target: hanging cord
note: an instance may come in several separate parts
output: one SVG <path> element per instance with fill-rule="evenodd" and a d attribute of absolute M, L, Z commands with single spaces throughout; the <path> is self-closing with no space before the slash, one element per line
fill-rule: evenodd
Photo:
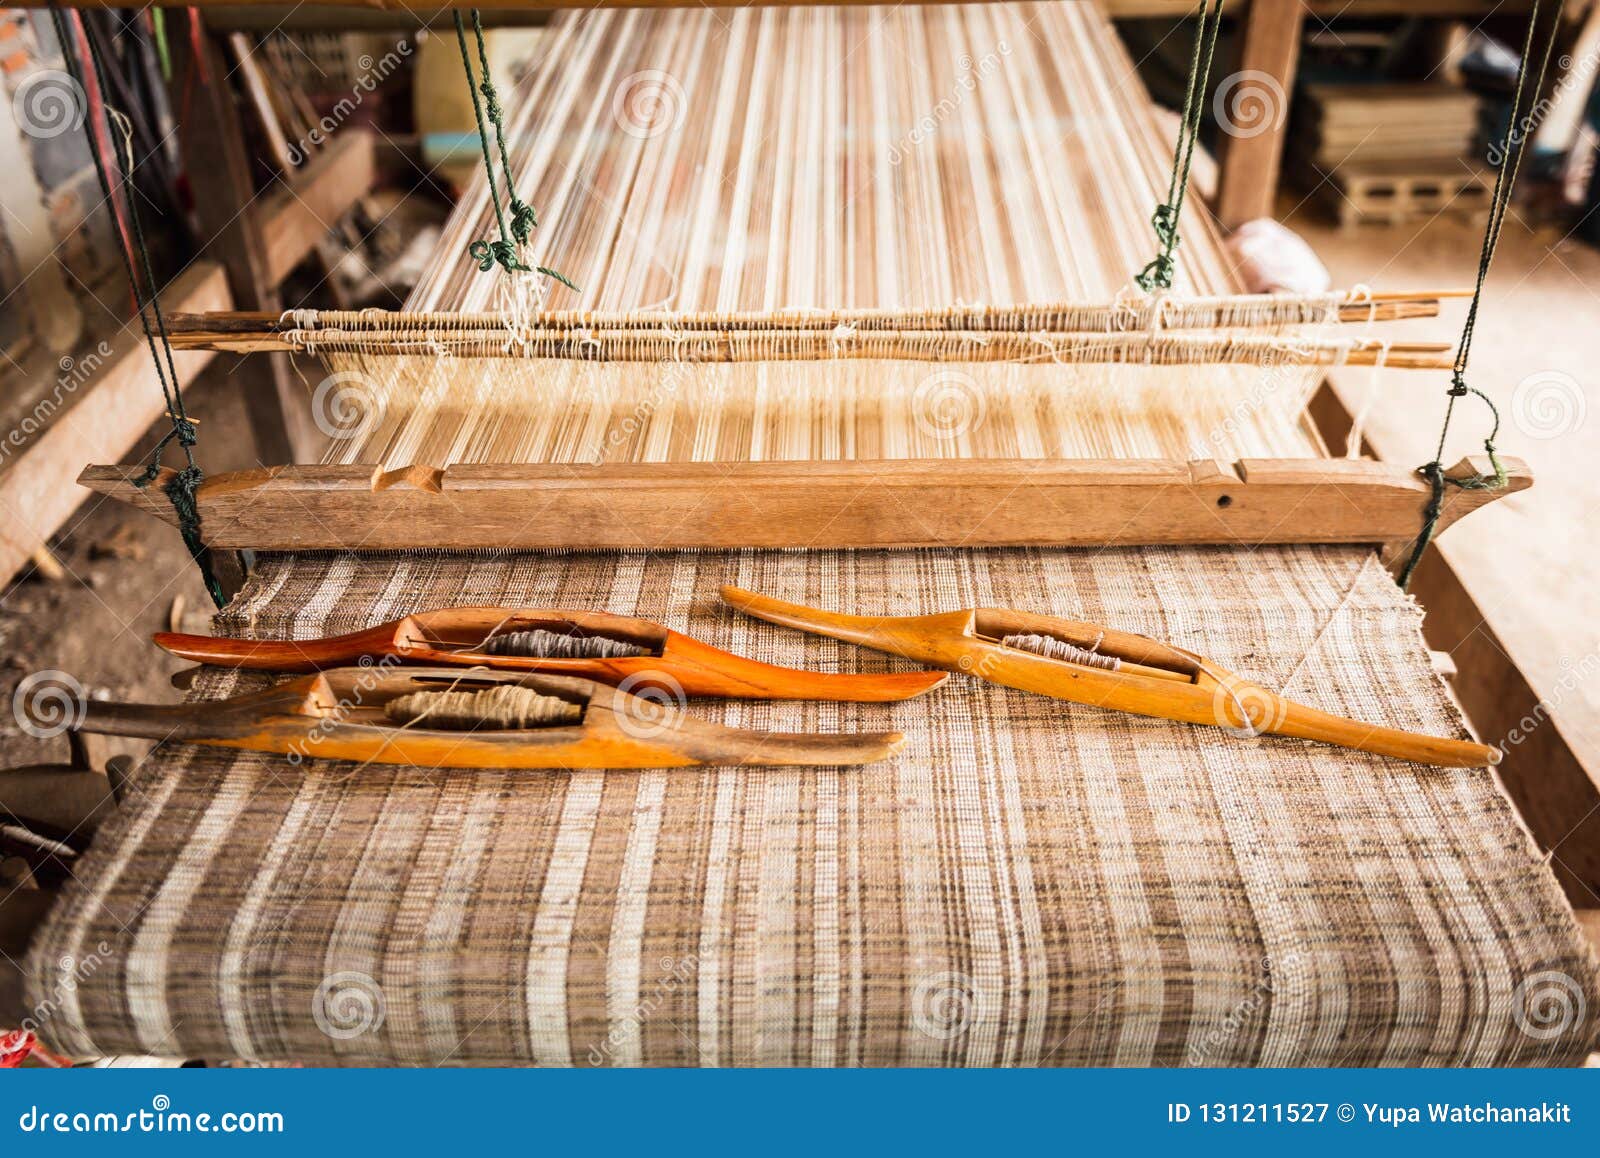
<path fill-rule="evenodd" d="M 1197 26 L 1184 105 L 1174 149 L 1173 164 L 1166 201 L 1157 207 L 1152 218 L 1152 225 L 1161 250 L 1134 279 L 1145 292 L 1171 289 L 1175 272 L 1174 252 L 1180 242 L 1179 223 L 1204 110 L 1204 98 L 1219 32 L 1223 0 L 1200 0 L 1196 12 Z"/>
<path fill-rule="evenodd" d="M 498 239 L 479 239 L 469 243 L 468 252 L 484 273 L 499 264 L 507 274 L 530 271 L 519 255 L 538 223 L 535 209 L 516 194 L 507 146 L 503 112 L 492 78 L 479 9 L 473 8 L 472 21 L 482 80 L 474 84 L 473 68 L 463 20 L 459 9 L 453 12 L 459 48 L 472 99 L 490 196 L 500 235 Z M 492 124 L 505 182 L 511 218 L 509 229 L 501 201 L 491 151 L 488 124 Z M 537 265 L 533 270 L 552 278 L 576 292 L 579 288 L 566 276 L 553 269 Z"/>
<path fill-rule="evenodd" d="M 192 454 L 198 435 L 186 412 L 157 291 L 157 285 L 137 205 L 138 193 L 130 188 L 134 164 L 131 127 L 126 117 L 106 104 L 107 131 L 121 134 L 124 151 L 118 179 L 145 281 L 139 277 L 125 241 L 117 245 L 172 426 L 151 451 L 145 471 L 134 483 L 142 489 L 160 475 L 162 454 L 171 442 L 179 443 L 186 463 L 163 488 L 177 515 L 182 537 L 200 570 L 209 594 L 220 609 L 227 602 L 213 571 L 211 553 L 202 540 L 195 491 L 204 477 Z M 52 20 L 69 74 L 81 90 L 87 91 L 86 77 L 75 48 L 78 40 L 59 6 L 51 3 Z M 108 168 L 91 123 L 86 121 L 89 148 L 103 198 L 114 217 L 119 208 Z M 106 94 L 105 70 L 93 37 L 85 33 L 83 40 L 99 93 Z"/>
<path fill-rule="evenodd" d="M 1485 284 L 1497 248 L 1525 148 L 1528 134 L 1520 129 L 1526 115 L 1523 109 L 1525 93 L 1529 102 L 1539 99 L 1564 12 L 1565 0 L 1559 0 L 1539 60 L 1536 78 L 1531 87 L 1527 84 L 1542 0 L 1534 0 L 1521 54 L 1505 140 L 1497 170 L 1474 289 L 1460 337 L 1434 459 L 1417 469 L 1430 485 L 1431 493 L 1413 549 L 1396 580 L 1404 591 L 1435 535 L 1449 485 L 1462 490 L 1497 490 L 1505 487 L 1507 475 L 1495 445 L 1502 417 L 1493 401 L 1482 391 L 1466 383 L 1466 373 Z M 1461 479 L 1447 478 L 1442 467 L 1445 448 L 1457 400 L 1470 394 L 1480 399 L 1490 412 L 1491 429 L 1483 444 L 1494 473 Z"/>

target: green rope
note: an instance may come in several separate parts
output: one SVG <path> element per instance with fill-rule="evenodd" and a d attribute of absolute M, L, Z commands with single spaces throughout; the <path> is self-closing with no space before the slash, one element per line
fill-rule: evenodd
<path fill-rule="evenodd" d="M 1175 274 L 1174 253 L 1180 242 L 1179 223 L 1204 110 L 1204 98 L 1219 32 L 1223 0 L 1200 0 L 1196 12 L 1197 25 L 1183 110 L 1174 150 L 1173 163 L 1166 200 L 1157 207 L 1152 218 L 1152 226 L 1161 249 L 1136 277 L 1137 284 L 1146 291 L 1171 289 Z"/>
<path fill-rule="evenodd" d="M 210 549 L 204 544 L 195 492 L 204 477 L 192 454 L 198 437 L 193 422 L 188 418 L 156 289 L 157 284 L 137 204 L 137 191 L 127 191 L 124 198 L 145 280 L 142 284 L 126 245 L 117 245 L 172 426 L 153 448 L 144 472 L 134 483 L 143 488 L 159 477 L 163 452 L 174 440 L 181 446 L 186 463 L 163 488 L 178 517 L 180 533 L 216 606 L 223 607 L 227 600 L 214 573 Z M 76 39 L 59 7 L 52 1 L 51 12 L 57 36 L 70 75 L 82 91 L 89 91 L 74 47 Z M 115 215 L 116 203 L 112 182 L 92 125 L 85 121 L 89 149 L 105 204 Z M 84 41 L 102 100 L 108 91 L 104 65 L 93 37 L 85 34 Z M 134 165 L 130 144 L 120 182 L 126 192 Z M 118 115 L 106 104 L 106 129 L 109 135 L 120 128 L 111 118 Z M 149 286 L 148 299 L 140 285 Z"/>
<path fill-rule="evenodd" d="M 464 22 L 458 9 L 453 14 L 459 48 L 472 99 L 490 196 L 500 235 L 499 239 L 480 239 L 469 243 L 468 252 L 481 271 L 488 272 L 498 263 L 507 273 L 527 272 L 529 268 L 520 258 L 519 248 L 527 245 L 532 231 L 538 224 L 536 210 L 517 195 L 506 140 L 503 111 L 492 78 L 480 13 L 472 9 L 472 22 L 482 80 L 474 84 L 472 56 L 467 43 Z M 511 216 L 509 229 L 501 203 L 487 126 L 492 124 L 504 179 Z M 568 277 L 550 268 L 537 266 L 535 271 L 553 278 L 574 291 L 579 289 Z"/>
<path fill-rule="evenodd" d="M 535 210 L 519 198 L 511 180 L 512 169 L 506 145 L 503 114 L 493 82 L 479 10 L 473 8 L 472 19 L 482 78 L 479 89 L 483 95 L 486 113 L 495 130 L 496 142 L 507 185 L 507 195 L 512 218 L 511 231 L 519 245 L 525 246 L 528 242 L 531 231 L 538 224 Z M 492 185 L 493 174 L 491 170 L 490 177 Z"/>
<path fill-rule="evenodd" d="M 1466 373 L 1486 280 L 1496 251 L 1526 144 L 1526 135 L 1517 128 L 1525 120 L 1524 99 L 1535 101 L 1541 91 L 1563 17 L 1565 0 L 1558 3 L 1539 62 L 1536 80 L 1530 89 L 1527 83 L 1542 0 L 1534 0 L 1521 54 L 1505 140 L 1499 161 L 1473 292 L 1457 351 L 1434 459 L 1417 470 L 1430 484 L 1431 498 L 1424 509 L 1422 526 L 1396 582 L 1405 590 L 1436 533 L 1443 509 L 1447 485 L 1463 490 L 1497 490 L 1506 486 L 1506 471 L 1497 454 L 1496 441 L 1502 419 L 1493 401 L 1482 391 L 1467 384 Z M 1476 396 L 1488 408 L 1493 423 L 1483 444 L 1493 472 L 1460 479 L 1446 477 L 1442 462 L 1457 400 L 1470 394 Z"/>
<path fill-rule="evenodd" d="M 165 10 L 160 7 L 152 7 L 149 11 L 154 42 L 158 57 L 161 74 L 164 81 L 170 84 L 173 78 L 172 62 L 165 21 Z"/>

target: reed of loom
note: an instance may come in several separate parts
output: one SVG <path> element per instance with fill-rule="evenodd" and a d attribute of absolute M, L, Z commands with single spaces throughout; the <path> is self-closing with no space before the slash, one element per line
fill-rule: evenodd
<path fill-rule="evenodd" d="M 1111 303 L 1041 303 L 1016 306 L 963 306 L 917 310 L 894 309 L 729 311 L 618 311 L 550 310 L 536 314 L 530 321 L 545 332 L 633 330 L 744 332 L 748 331 L 909 332 L 934 331 L 1092 334 L 1410 320 L 1438 316 L 1441 299 L 1461 297 L 1469 290 L 1373 292 L 1354 291 L 1316 295 L 1240 295 L 1200 297 L 1137 297 Z M 517 324 L 502 312 L 335 310 L 300 309 L 283 312 L 229 311 L 170 315 L 167 325 L 174 345 L 181 348 L 270 349 L 274 338 L 293 344 L 292 335 L 320 331 L 354 334 L 418 331 L 499 333 Z"/>
<path fill-rule="evenodd" d="M 604 362 L 818 362 L 850 360 L 974 363 L 1148 364 L 1163 365 L 1272 365 L 1289 360 L 1301 365 L 1382 365 L 1395 369 L 1449 369 L 1451 346 L 1447 343 L 1390 343 L 1365 338 L 1337 341 L 1253 337 L 1039 332 L 1024 334 L 983 331 L 834 331 L 761 329 L 739 330 L 626 328 L 549 330 L 500 327 L 496 329 L 422 328 L 360 333 L 329 328 L 285 332 L 275 340 L 243 340 L 253 352 L 275 350 L 382 355 L 424 354 Z M 239 351 L 241 344 L 211 340 L 204 348 Z"/>

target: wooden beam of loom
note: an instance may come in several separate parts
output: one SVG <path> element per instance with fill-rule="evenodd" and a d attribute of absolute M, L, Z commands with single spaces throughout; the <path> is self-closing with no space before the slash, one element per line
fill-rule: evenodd
<path fill-rule="evenodd" d="M 1390 343 L 1364 338 L 1339 341 L 1175 334 L 1089 334 L 1070 332 L 1018 334 L 936 331 L 869 332 L 839 336 L 815 331 L 687 330 L 667 333 L 636 329 L 542 331 L 473 330 L 453 332 L 423 329 L 357 338 L 334 331 L 317 331 L 298 343 L 282 337 L 268 340 L 218 338 L 197 343 L 173 340 L 173 349 L 224 350 L 237 353 L 285 351 L 346 351 L 377 355 L 425 354 L 595 362 L 692 363 L 769 362 L 822 362 L 840 360 L 1012 363 L 1199 365 L 1278 365 L 1286 361 L 1316 365 L 1385 366 L 1391 369 L 1448 370 L 1453 362 L 1450 343 Z"/>
<path fill-rule="evenodd" d="M 277 286 L 308 255 L 319 240 L 333 230 L 347 211 L 373 188 L 376 171 L 374 134 L 355 126 L 340 133 L 327 149 L 271 190 L 250 212 L 259 218 L 266 277 L 269 284 Z"/>
<path fill-rule="evenodd" d="M 274 550 L 492 549 L 869 548 L 1207 544 L 1251 547 L 1267 543 L 1406 543 L 1420 527 L 1431 488 L 1411 469 L 1361 460 L 1247 459 L 1231 465 L 1207 460 L 923 460 L 892 460 L 411 467 L 388 472 L 368 466 L 284 466 L 212 476 L 196 492 L 204 539 L 211 547 Z M 175 522 L 161 479 L 139 488 L 137 466 L 90 466 L 79 483 Z M 1448 489 L 1440 529 L 1496 498 L 1532 485 L 1526 463 L 1507 459 L 1508 485 L 1500 491 Z M 1464 479 L 1491 469 L 1485 458 L 1458 462 L 1449 477 Z"/>
<path fill-rule="evenodd" d="M 1169 297 L 1105 303 L 1034 303 L 1018 306 L 961 306 L 931 309 L 708 311 L 615 311 L 547 310 L 530 316 L 542 328 L 716 328 L 832 330 L 843 323 L 864 330 L 931 330 L 1127 332 L 1155 327 L 1162 330 L 1257 327 L 1295 324 L 1314 325 L 1326 320 L 1360 323 L 1437 317 L 1441 300 L 1470 298 L 1471 289 L 1445 289 L 1356 294 L 1290 295 L 1251 294 Z M 505 312 L 341 310 L 314 309 L 285 311 L 235 310 L 200 313 L 167 313 L 166 322 L 170 339 L 192 343 L 230 337 L 264 341 L 296 330 L 328 328 L 378 332 L 423 327 L 479 329 L 503 328 L 513 320 Z M 1328 319 L 1330 303 L 1337 316 Z"/>

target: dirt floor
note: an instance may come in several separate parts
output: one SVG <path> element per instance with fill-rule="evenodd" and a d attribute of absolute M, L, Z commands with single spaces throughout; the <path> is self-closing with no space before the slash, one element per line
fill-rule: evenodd
<path fill-rule="evenodd" d="M 172 527 L 115 502 L 99 499 L 86 503 L 53 542 L 53 554 L 65 572 L 64 579 L 46 579 L 36 569 L 18 578 L 0 596 L 0 693 L 13 708 L 18 685 L 31 678 L 41 691 L 44 681 L 71 689 L 74 679 L 91 698 L 175 703 L 179 695 L 170 677 L 187 665 L 151 645 L 149 635 L 181 618 L 187 630 L 208 631 L 211 602 L 186 549 Z M 243 390 L 272 388 L 263 368 L 238 359 L 218 357 L 186 395 L 190 414 L 200 420 L 199 462 L 212 472 L 258 465 L 242 402 Z M 0 767 L 64 761 L 69 757 L 65 737 L 39 738 L 23 730 L 15 710 L 0 711 Z M 96 764 L 117 753 L 142 754 L 149 746 L 141 742 L 89 737 L 90 753 Z M 142 450 L 154 444 L 154 432 L 140 444 Z"/>

